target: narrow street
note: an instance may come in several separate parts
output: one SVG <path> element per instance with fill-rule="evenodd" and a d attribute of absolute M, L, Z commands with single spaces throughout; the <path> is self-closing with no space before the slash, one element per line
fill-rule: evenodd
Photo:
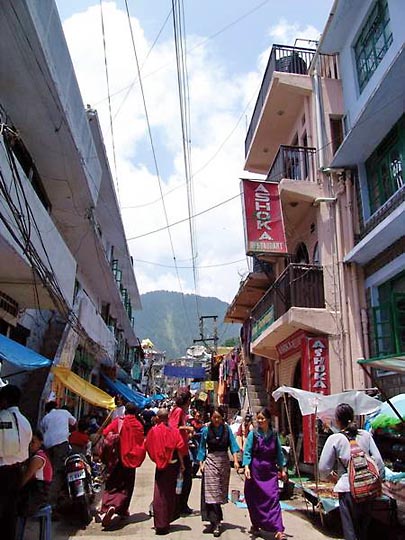
<path fill-rule="evenodd" d="M 156 538 L 153 526 L 153 518 L 149 517 L 148 509 L 152 499 L 154 466 L 148 458 L 137 472 L 134 495 L 131 506 L 131 516 L 125 521 L 118 521 L 107 531 L 103 530 L 100 524 L 94 521 L 84 530 L 77 530 L 65 522 L 53 522 L 53 540 L 69 540 L 73 538 L 82 538 L 88 540 L 95 540 L 118 537 L 122 540 L 132 539 L 135 535 L 146 540 Z M 319 518 L 312 518 L 312 509 L 306 511 L 306 507 L 301 497 L 297 495 L 292 501 L 282 501 L 283 515 L 287 536 L 295 540 L 321 540 L 327 538 L 341 539 L 332 528 L 322 528 Z M 200 478 L 193 479 L 193 486 L 189 505 L 195 510 L 195 514 L 186 518 L 181 518 L 172 525 L 172 532 L 165 538 L 178 540 L 201 539 L 207 540 L 214 537 L 210 534 L 204 534 L 205 527 L 201 520 L 199 512 Z M 222 540 L 237 540 L 250 537 L 249 531 L 250 523 L 247 508 L 238 507 L 232 503 L 228 503 L 224 508 L 224 516 L 223 531 L 221 536 Z M 230 490 L 235 489 L 241 490 L 243 486 L 242 477 L 232 470 L 230 486 Z M 25 540 L 38 540 L 37 524 L 31 523 L 26 528 Z M 264 533 L 261 537 L 270 540 L 274 537 L 268 533 Z"/>

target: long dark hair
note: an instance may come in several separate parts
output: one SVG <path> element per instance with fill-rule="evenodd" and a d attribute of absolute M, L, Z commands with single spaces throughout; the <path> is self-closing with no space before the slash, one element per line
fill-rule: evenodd
<path fill-rule="evenodd" d="M 342 429 L 350 438 L 355 438 L 358 432 L 358 427 L 354 420 L 354 413 L 353 409 L 349 404 L 345 403 L 340 403 L 336 408 L 335 413 L 335 417 L 339 422 Z"/>
<path fill-rule="evenodd" d="M 265 407 L 261 409 L 256 413 L 256 416 L 260 414 L 265 417 L 268 421 L 271 428 L 271 414 L 270 410 L 266 407 Z"/>

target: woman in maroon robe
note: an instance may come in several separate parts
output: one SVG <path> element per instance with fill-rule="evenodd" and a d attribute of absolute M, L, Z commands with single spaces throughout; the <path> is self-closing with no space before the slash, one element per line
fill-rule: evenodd
<path fill-rule="evenodd" d="M 127 403 L 125 409 L 125 416 L 115 418 L 103 431 L 104 437 L 111 433 L 119 435 L 119 444 L 120 450 L 118 462 L 114 464 L 105 484 L 105 488 L 102 499 L 101 513 L 102 517 L 102 527 L 108 527 L 115 516 L 127 517 L 134 488 L 136 468 L 140 466 L 143 462 L 146 454 L 144 443 L 144 428 L 142 423 L 139 418 L 139 411 L 135 404 L 131 403 Z"/>
<path fill-rule="evenodd" d="M 155 531 L 158 535 L 168 534 L 170 529 L 170 523 L 179 517 L 180 513 L 179 502 L 179 496 L 176 496 L 176 482 L 179 472 L 183 473 L 184 469 L 183 453 L 185 449 L 185 443 L 178 429 L 168 426 L 168 413 L 167 409 L 160 409 L 157 414 L 157 424 L 148 432 L 145 445 L 149 456 L 156 465 L 154 493 L 153 500 L 153 511 Z"/>
<path fill-rule="evenodd" d="M 251 532 L 254 535 L 259 533 L 260 528 L 275 534 L 275 540 L 285 540 L 284 528 L 279 500 L 278 481 L 278 472 L 281 471 L 282 480 L 286 479 L 285 461 L 278 435 L 271 427 L 271 415 L 269 409 L 263 408 L 256 416 L 258 428 L 250 432 L 246 440 L 243 457 L 243 465 L 245 469 L 245 499 L 247 504 L 252 525 Z"/>

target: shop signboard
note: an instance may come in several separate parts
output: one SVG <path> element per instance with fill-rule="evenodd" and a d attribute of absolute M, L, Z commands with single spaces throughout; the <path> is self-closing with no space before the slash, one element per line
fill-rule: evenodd
<path fill-rule="evenodd" d="M 241 185 L 242 193 L 245 239 L 246 251 L 247 255 L 261 254 L 278 255 L 283 255 L 287 253 L 287 248 L 281 203 L 279 193 L 279 187 L 278 183 L 254 181 L 243 179 Z"/>
<path fill-rule="evenodd" d="M 214 381 L 208 380 L 204 382 L 204 388 L 206 392 L 209 391 L 213 391 L 214 389 Z"/>
<path fill-rule="evenodd" d="M 274 307 L 272 304 L 267 311 L 252 325 L 252 341 L 255 341 L 274 321 Z"/>
<path fill-rule="evenodd" d="M 302 341 L 305 336 L 305 332 L 299 329 L 290 336 L 278 344 L 276 347 L 280 360 L 287 358 L 298 352 L 301 352 L 302 346 Z"/>
<path fill-rule="evenodd" d="M 302 361 L 302 389 L 327 395 L 330 395 L 330 378 L 329 361 L 328 338 L 323 336 L 316 337 L 307 337 L 305 349 Z M 315 450 L 316 450 L 315 414 L 303 417 L 303 431 L 306 435 L 304 438 L 304 462 L 309 463 L 314 463 L 317 458 Z"/>

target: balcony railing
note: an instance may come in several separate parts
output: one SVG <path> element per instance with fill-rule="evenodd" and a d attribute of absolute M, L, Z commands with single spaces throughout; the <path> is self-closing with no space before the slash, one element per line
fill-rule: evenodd
<path fill-rule="evenodd" d="M 401 293 L 395 293 L 392 300 L 371 308 L 370 327 L 371 355 L 374 357 L 380 357 L 393 354 L 405 353 L 405 294 Z"/>
<path fill-rule="evenodd" d="M 360 234 L 356 235 L 356 241 L 358 242 L 374 229 L 378 225 L 397 208 L 405 201 L 405 186 L 403 186 L 397 191 L 379 208 L 376 211 L 365 223 L 361 223 Z"/>
<path fill-rule="evenodd" d="M 284 178 L 300 181 L 308 181 L 317 182 L 316 171 L 316 149 L 311 147 L 291 146 L 281 145 L 277 154 L 271 166 L 267 177 L 267 181 L 274 182 L 279 182 Z"/>
<path fill-rule="evenodd" d="M 252 311 L 252 318 L 256 322 L 271 313 L 271 322 L 275 321 L 288 311 L 292 307 L 321 308 L 325 307 L 323 279 L 323 270 L 321 266 L 302 264 L 290 264 L 282 273 L 268 290 L 263 298 L 256 305 Z"/>
<path fill-rule="evenodd" d="M 307 75 L 310 66 L 315 54 L 315 50 L 311 49 L 277 45 L 273 45 L 255 106 L 247 135 L 245 141 L 245 157 L 247 156 L 266 98 L 274 71 Z M 329 78 L 339 78 L 337 60 L 336 55 L 327 55 L 319 54 L 319 76 Z"/>

